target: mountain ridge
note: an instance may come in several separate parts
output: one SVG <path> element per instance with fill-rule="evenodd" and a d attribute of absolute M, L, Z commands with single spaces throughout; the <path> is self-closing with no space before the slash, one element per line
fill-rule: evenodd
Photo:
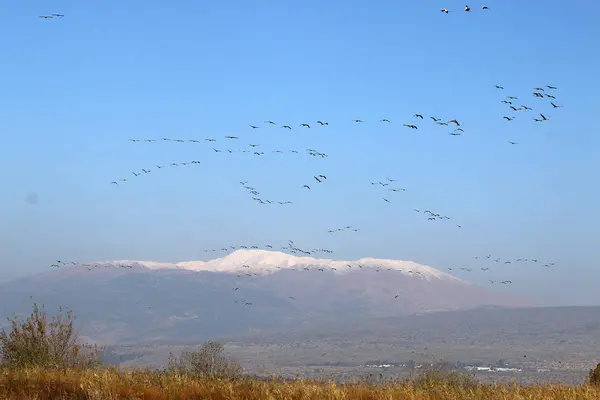
<path fill-rule="evenodd" d="M 531 304 L 529 300 L 510 293 L 494 291 L 456 278 L 430 267 L 407 261 L 367 258 L 351 261 L 298 257 L 275 251 L 243 250 L 213 260 L 182 263 L 163 263 L 147 261 L 112 261 L 99 264 L 83 264 L 54 268 L 44 273 L 0 284 L 0 319 L 18 313 L 25 316 L 31 309 L 31 298 L 51 309 L 67 306 L 77 317 L 83 332 L 96 342 L 111 343 L 164 340 L 178 341 L 203 340 L 279 327 L 294 329 L 311 324 L 333 321 L 340 323 L 372 317 L 402 316 L 417 313 L 469 309 L 484 306 L 523 307 Z"/>
<path fill-rule="evenodd" d="M 107 265 L 126 265 L 137 264 L 150 269 L 183 269 L 193 271 L 205 271 L 231 273 L 238 273 L 244 269 L 257 274 L 270 274 L 279 270 L 290 269 L 303 265 L 311 265 L 329 268 L 330 272 L 341 273 L 347 273 L 357 269 L 379 269 L 383 268 L 402 272 L 408 275 L 419 276 L 425 279 L 442 279 L 458 281 L 467 284 L 471 283 L 432 267 L 411 261 L 383 259 L 368 257 L 355 260 L 341 260 L 303 256 L 297 256 L 278 251 L 247 249 L 238 249 L 222 257 L 205 261 L 185 261 L 173 263 L 144 260 L 120 260 L 100 261 L 95 263 Z"/>

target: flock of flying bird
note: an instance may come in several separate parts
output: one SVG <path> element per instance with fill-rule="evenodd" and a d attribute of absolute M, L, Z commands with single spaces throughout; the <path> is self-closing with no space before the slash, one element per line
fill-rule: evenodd
<path fill-rule="evenodd" d="M 427 117 L 420 113 L 414 113 L 415 123 L 402 123 L 404 127 L 415 130 L 419 129 L 418 121 L 430 120 L 432 124 L 442 127 L 451 127 L 450 136 L 460 136 L 464 134 L 463 124 L 456 118 L 445 120 L 436 116 Z M 253 201 L 263 204 L 293 205 L 292 200 L 286 199 L 273 200 L 262 197 L 260 191 L 246 181 L 239 181 L 240 186 L 251 196 Z M 500 101 L 505 105 L 510 112 L 504 116 L 504 120 L 511 121 L 515 119 L 516 113 L 532 111 L 532 107 L 522 104 L 516 96 L 507 96 Z M 220 148 L 210 147 L 215 153 L 231 154 L 236 153 L 248 153 L 255 156 L 262 156 L 266 154 L 259 143 L 248 143 L 247 147 L 229 148 L 225 146 Z M 160 142 L 183 143 L 208 143 L 212 144 L 218 142 L 216 138 L 210 137 L 202 139 L 178 139 L 163 137 L 158 139 L 128 139 L 133 143 L 151 143 Z M 557 88 L 550 85 L 534 88 L 533 95 L 535 99 L 546 99 L 554 110 L 563 106 L 556 104 L 555 92 Z M 388 178 L 369 182 L 372 187 L 379 187 L 385 190 L 390 194 L 407 192 L 406 188 L 396 186 L 397 179 Z M 285 246 L 281 246 L 281 250 L 295 254 L 306 255 L 313 255 L 319 252 L 326 253 L 333 253 L 327 249 L 304 250 L 290 242 Z M 431 210 L 415 208 L 414 212 L 424 215 L 429 221 L 444 220 L 452 220 L 449 216 Z M 296 150 L 287 150 L 275 149 L 269 153 L 292 153 L 299 154 L 303 152 L 314 157 L 328 158 L 327 154 L 314 149 Z M 311 181 L 298 186 L 309 191 L 315 186 L 327 182 L 327 175 L 318 173 L 312 176 Z M 206 249 L 205 252 L 226 252 L 243 248 L 257 249 L 261 247 L 255 245 L 250 246 L 226 246 L 219 249 Z M 331 125 L 328 121 L 318 120 L 314 125 L 307 122 L 299 124 L 296 128 L 303 129 L 313 129 L 315 125 L 323 128 Z M 176 162 L 166 165 L 155 165 L 156 169 L 189 165 L 200 164 L 201 160 L 194 160 L 183 162 Z M 348 226 L 328 230 L 328 233 L 333 234 L 346 231 L 359 232 L 360 228 Z M 272 120 L 266 120 L 266 126 L 274 127 L 278 126 L 282 129 L 293 130 L 294 126 L 290 124 L 279 125 Z M 539 118 L 531 118 L 536 122 L 544 122 L 551 119 L 544 111 L 539 113 Z M 151 173 L 151 168 L 142 168 L 139 172 L 132 172 L 134 178 Z M 224 136 L 225 143 L 240 142 L 240 136 Z M 489 283 L 511 284 L 510 280 L 499 281 L 490 279 Z M 392 124 L 391 119 L 383 118 L 377 122 L 384 124 Z M 120 182 L 128 182 L 127 177 L 110 183 L 118 186 Z M 474 269 L 463 266 L 458 269 L 469 273 Z M 351 122 L 358 125 L 366 122 L 361 119 L 355 119 Z M 260 129 L 261 125 L 249 124 L 251 130 Z M 237 276 L 252 276 L 256 273 L 244 272 Z M 381 199 L 387 203 L 391 203 L 390 199 L 385 194 Z M 494 85 L 497 90 L 505 90 L 502 85 Z M 480 267 L 480 271 L 488 271 L 490 266 Z M 264 245 L 265 249 L 273 249 L 273 245 Z M 555 263 L 545 263 L 545 267 L 552 267 Z M 240 301 L 241 304 L 252 305 L 252 302 Z M 491 262 L 500 263 L 501 259 L 495 258 Z M 325 272 L 325 268 L 316 268 L 317 271 Z M 502 264 L 510 264 L 511 260 L 505 260 Z M 410 273 L 421 274 L 416 271 L 404 271 Z M 516 262 L 528 261 L 525 259 L 517 259 Z M 482 259 L 491 259 L 490 254 Z M 85 265 L 90 270 L 95 266 Z M 348 263 L 348 269 L 354 266 Z M 509 141 L 510 145 L 518 142 Z M 459 224 L 455 225 L 459 228 L 463 227 Z M 358 264 L 356 268 L 363 268 Z M 304 270 L 311 270 L 306 266 Z M 450 266 L 449 271 L 455 269 Z M 529 260 L 536 263 L 538 260 Z M 381 271 L 377 267 L 376 272 Z"/>
<path fill-rule="evenodd" d="M 509 95 L 502 99 L 501 103 L 505 105 L 508 112 L 504 114 L 502 118 L 508 122 L 512 121 L 518 118 L 519 113 L 525 113 L 523 112 L 533 111 L 533 108 L 522 103 L 517 96 Z M 553 109 L 563 108 L 563 105 L 555 103 L 557 97 L 553 94 L 558 88 L 549 84 L 544 87 L 534 87 L 532 94 L 533 98 L 537 100 L 547 100 L 548 105 Z M 545 114 L 547 111 L 542 111 L 537 114 L 537 116 L 530 118 L 535 122 L 539 123 L 549 121 L 551 116 Z M 503 85 L 495 85 L 495 89 L 504 90 Z M 516 141 L 509 141 L 510 144 L 518 144 Z"/>
<path fill-rule="evenodd" d="M 465 131 L 461 128 L 461 124 L 455 119 L 451 119 L 447 121 L 443 121 L 442 118 L 438 118 L 433 116 L 429 117 L 435 124 L 442 126 L 455 126 L 456 128 L 449 134 L 457 136 L 461 135 Z M 418 129 L 418 126 L 413 123 L 403 123 L 402 126 L 412 129 Z M 319 120 L 315 122 L 322 127 L 329 126 L 329 122 Z M 387 118 L 383 118 L 378 120 L 380 123 L 391 124 L 391 120 Z M 423 114 L 415 113 L 412 118 L 423 120 L 424 118 Z M 310 129 L 311 125 L 308 123 L 301 123 L 298 128 L 305 128 Z M 356 124 L 361 124 L 366 122 L 361 119 L 353 119 L 352 122 Z M 277 126 L 276 122 L 269 120 L 264 123 L 273 126 Z M 293 129 L 291 125 L 281 125 L 281 128 L 291 130 Z M 253 129 L 258 129 L 262 127 L 257 125 L 249 124 L 249 127 Z"/>
<path fill-rule="evenodd" d="M 62 18 L 64 17 L 64 14 L 54 13 L 53 14 L 47 15 L 41 15 L 37 18 L 45 19 Z"/>
<path fill-rule="evenodd" d="M 532 265 L 542 265 L 542 267 L 549 268 L 555 266 L 555 262 L 549 262 L 541 263 L 538 259 L 530 258 L 519 258 L 515 260 L 503 260 L 499 258 L 492 258 L 491 254 L 483 256 L 474 256 L 473 259 L 477 260 L 481 263 L 483 262 L 485 266 L 480 266 L 478 267 L 480 271 L 489 271 L 492 265 L 496 264 L 509 265 L 515 263 L 526 263 Z M 500 281 L 489 279 L 489 283 L 495 284 L 493 283 L 509 284 L 513 282 L 510 280 L 506 280 Z M 463 265 L 459 269 L 466 272 L 472 272 L 474 268 L 469 268 Z M 454 267 L 449 267 L 448 270 L 453 271 Z"/>
<path fill-rule="evenodd" d="M 51 14 L 49 15 L 40 15 L 39 18 L 44 19 L 60 18 L 64 17 L 64 14 Z M 447 14 L 452 11 L 446 8 L 442 8 L 439 10 L 443 13 Z M 466 12 L 470 12 L 473 10 L 467 5 L 465 5 L 463 10 Z M 489 6 L 484 5 L 482 7 L 481 5 L 481 10 L 489 10 Z"/>
<path fill-rule="evenodd" d="M 512 121 L 517 117 L 517 113 L 532 111 L 532 107 L 518 103 L 519 97 L 510 95 L 501 100 L 509 112 L 504 114 L 502 118 L 507 121 Z M 547 100 L 552 109 L 562 108 L 564 106 L 556 103 L 556 96 L 552 93 L 558 88 L 549 84 L 543 87 L 536 87 L 532 93 L 534 98 Z M 211 149 L 216 153 L 249 153 L 259 157 L 267 154 L 260 147 L 259 143 L 248 143 L 248 147 L 219 149 L 214 147 Z M 430 115 L 429 119 L 438 126 L 453 126 L 453 130 L 448 133 L 452 136 L 462 136 L 465 131 L 459 121 L 455 118 L 445 121 L 441 118 Z M 201 139 L 174 139 L 163 137 L 159 139 L 128 139 L 134 143 L 139 142 L 152 143 L 157 141 L 179 143 L 202 143 Z M 544 112 L 538 112 L 538 116 L 531 119 L 536 122 L 544 122 L 549 121 L 551 117 Z M 305 149 L 307 154 L 317 157 L 327 158 L 328 154 L 312 149 Z M 180 165 L 201 164 L 199 160 L 181 162 L 173 162 L 168 166 L 176 167 Z M 300 150 L 287 150 L 275 149 L 270 153 L 292 153 L 299 154 Z M 151 172 L 151 168 L 144 168 L 137 172 L 132 172 L 135 177 Z M 420 127 L 414 123 L 404 123 L 403 127 L 416 130 Z M 416 113 L 412 116 L 417 120 L 425 120 L 424 114 Z M 317 120 L 316 124 L 324 127 L 329 125 L 328 121 Z M 224 137 L 228 141 L 241 139 L 240 137 L 228 135 Z M 119 182 L 127 182 L 128 178 L 122 178 L 117 181 L 110 181 L 114 185 L 119 185 Z M 312 128 L 310 123 L 302 123 L 298 127 L 308 129 Z M 202 140 L 213 144 L 217 139 L 209 137 Z M 383 118 L 379 122 L 388 124 L 392 123 L 391 119 Z M 293 129 L 291 125 L 283 124 L 280 128 L 291 130 Z M 317 182 L 321 184 L 323 175 L 313 177 Z M 264 122 L 271 126 L 277 126 L 276 122 L 269 120 Z M 248 124 L 251 129 L 260 129 L 258 125 Z M 495 89 L 504 90 L 503 85 L 495 85 Z M 365 123 L 360 119 L 353 119 L 353 123 Z M 303 188 L 310 189 L 310 185 L 304 183 Z M 519 143 L 511 140 L 510 144 L 514 145 Z M 157 170 L 165 166 L 156 165 Z M 385 197 L 383 201 L 390 202 Z"/>
<path fill-rule="evenodd" d="M 254 201 L 261 204 L 292 205 L 294 201 L 287 199 L 269 199 L 262 197 L 260 191 L 255 187 L 248 184 L 248 181 L 239 181 L 240 185 L 244 188 Z M 395 187 L 386 187 L 398 181 L 387 177 L 385 181 L 370 181 L 371 186 L 380 186 L 387 189 L 388 193 L 397 193 L 406 192 L 407 188 Z M 312 182 L 302 184 L 300 187 L 305 190 L 311 191 L 314 186 L 324 183 L 328 179 L 326 174 L 316 174 L 312 176 Z M 429 221 L 442 220 L 449 220 L 452 218 L 429 210 L 425 210 L 423 213 Z M 200 164 L 200 160 L 193 160 L 184 162 L 176 162 L 166 165 L 155 165 L 156 169 L 161 169 L 167 167 L 176 167 L 189 165 Z M 200 139 L 172 139 L 165 137 L 158 139 L 163 142 L 188 143 L 201 143 Z M 457 120 L 453 119 L 447 122 L 442 122 L 439 118 L 431 117 L 434 123 L 441 125 L 447 125 L 451 123 L 456 125 L 456 129 L 462 131 L 461 125 Z M 328 158 L 327 154 L 318 151 L 314 149 L 306 149 L 306 153 L 311 156 L 315 157 Z M 141 170 L 132 172 L 133 177 L 139 177 L 151 173 L 152 169 L 148 168 L 142 168 Z M 146 143 L 155 143 L 157 139 L 129 139 L 130 142 L 137 143 L 141 142 Z M 245 148 L 234 150 L 226 149 L 227 153 L 242 152 L 248 152 L 252 151 Z M 128 182 L 129 178 L 122 178 L 110 183 L 117 186 L 121 183 Z M 390 197 L 385 195 L 380 198 L 386 203 L 391 203 Z M 261 145 L 252 143 L 248 145 L 253 149 Z M 206 138 L 205 141 L 210 142 L 216 142 L 215 138 Z M 240 139 L 236 136 L 226 136 L 225 139 Z M 421 114 L 415 114 L 415 118 L 424 119 Z M 318 121 L 320 125 L 328 125 L 328 122 Z M 277 124 L 272 121 L 265 121 L 272 126 Z M 299 150 L 289 150 L 291 152 L 299 154 Z M 310 124 L 305 123 L 301 125 L 310 128 Z M 260 128 L 255 125 L 249 125 L 254 129 Z M 354 120 L 355 123 L 360 123 L 364 121 L 361 120 Z M 273 153 L 281 153 L 281 150 L 274 150 Z M 263 155 L 264 153 L 254 152 L 255 155 Z M 413 210 L 418 213 L 421 212 L 418 208 Z M 389 119 L 381 121 L 390 123 Z M 211 148 L 215 151 L 221 152 L 221 150 Z M 459 224 L 455 225 L 459 228 L 463 227 Z"/>
<path fill-rule="evenodd" d="M 532 111 L 532 107 L 522 104 L 516 96 L 506 96 L 501 102 L 507 106 L 507 112 L 502 118 L 508 122 L 514 120 L 521 113 Z M 258 143 L 249 143 L 248 146 L 235 149 L 211 147 L 215 153 L 248 153 L 258 157 L 267 154 Z M 554 92 L 557 88 L 551 85 L 534 88 L 533 97 L 538 100 L 547 99 L 553 110 L 564 106 L 556 103 Z M 261 204 L 269 204 L 290 205 L 294 203 L 290 200 L 276 200 L 261 198 L 260 193 L 255 187 L 248 185 L 248 181 L 240 181 L 242 186 L 255 201 Z M 464 132 L 462 125 L 457 119 L 444 120 L 435 116 L 429 116 L 432 123 L 439 126 L 448 126 L 453 128 L 448 134 L 452 136 L 462 136 Z M 333 253 L 328 249 L 322 249 L 304 250 L 295 245 L 292 240 L 280 249 L 295 254 L 311 255 L 317 253 Z M 159 139 L 130 139 L 131 142 L 139 142 L 152 143 L 157 141 L 179 143 L 202 143 L 200 139 L 173 139 L 164 137 Z M 395 180 L 388 178 L 383 181 L 370 181 L 371 186 L 381 186 L 389 192 L 406 192 L 406 188 L 389 187 Z M 429 210 L 414 209 L 413 211 L 425 215 L 429 221 L 440 220 L 450 220 L 451 217 Z M 50 266 L 56 268 L 69 265 L 85 266 L 90 271 L 94 268 L 108 265 L 79 263 L 68 261 L 58 261 Z M 168 167 L 173 168 L 181 166 L 202 164 L 200 159 L 180 162 L 175 162 L 165 165 L 154 165 L 157 170 Z M 312 178 L 312 183 L 304 183 L 301 187 L 307 190 L 311 190 L 313 186 L 325 182 L 328 178 L 323 174 L 314 174 Z M 227 246 L 220 249 L 207 249 L 203 252 L 231 251 L 237 249 L 259 249 L 258 245 Z M 328 230 L 332 234 L 345 231 L 359 232 L 360 228 L 346 226 Z M 544 110 L 531 119 L 536 122 L 545 122 L 551 119 Z M 498 258 L 492 259 L 490 254 L 483 257 L 474 257 L 474 259 L 488 260 L 495 263 L 511 264 L 510 260 L 502 261 Z M 328 154 L 312 149 L 305 149 L 308 155 L 315 157 L 327 158 Z M 131 172 L 134 178 L 149 174 L 154 167 Z M 64 18 L 64 14 L 55 13 L 47 15 L 39 15 L 40 19 L 48 19 Z M 287 150 L 275 149 L 269 153 L 292 153 L 299 154 L 301 150 Z M 416 122 L 401 124 L 406 128 L 416 130 L 420 129 Z M 129 182 L 128 177 L 109 182 L 117 186 L 124 182 Z M 416 121 L 425 120 L 425 115 L 417 113 L 412 116 Z M 328 127 L 330 122 L 319 120 L 314 124 L 323 127 Z M 539 263 L 536 259 L 518 259 L 514 262 L 526 262 Z M 240 136 L 224 136 L 225 141 L 233 141 L 238 140 Z M 311 123 L 302 123 L 298 127 L 304 129 L 311 129 Z M 392 124 L 391 119 L 383 118 L 378 121 L 385 124 Z M 217 142 L 216 138 L 205 138 L 203 142 L 212 143 Z M 280 127 L 287 130 L 293 130 L 292 125 L 285 124 Z M 269 120 L 264 122 L 270 126 L 277 126 L 274 121 Z M 451 12 L 448 8 L 440 8 L 441 12 L 447 14 Z M 472 12 L 471 6 L 465 5 L 463 11 Z M 358 124 L 365 123 L 360 119 L 355 119 L 351 122 Z M 473 269 L 462 266 L 460 270 L 469 272 Z M 249 124 L 250 129 L 260 129 L 258 125 Z M 252 305 L 252 302 L 235 300 L 246 305 Z M 479 8 L 484 11 L 490 10 L 488 6 L 484 5 Z M 495 85 L 495 89 L 504 90 L 503 85 Z M 555 263 L 545 263 L 543 267 L 552 267 Z M 490 267 L 480 267 L 480 271 L 488 271 Z M 273 249 L 273 245 L 264 245 L 265 249 Z M 133 265 L 119 265 L 125 268 L 133 268 Z M 505 284 L 513 283 L 509 280 L 499 282 Z M 519 144 L 514 141 L 508 141 L 511 145 Z M 384 196 L 383 201 L 390 203 L 388 198 Z M 321 273 L 326 269 L 317 268 Z M 348 269 L 354 266 L 348 263 Z M 490 280 L 491 284 L 498 281 Z M 306 266 L 304 270 L 311 270 Z M 250 267 L 244 264 L 243 268 Z M 448 270 L 453 271 L 452 266 Z M 381 271 L 377 267 L 376 272 Z M 456 226 L 461 228 L 460 223 Z M 362 268 L 361 264 L 356 267 Z"/>
<path fill-rule="evenodd" d="M 465 5 L 463 11 L 467 12 L 471 12 L 472 10 L 471 6 Z M 443 13 L 447 14 L 451 12 L 449 9 L 445 8 L 441 8 L 440 11 Z M 482 7 L 481 5 L 481 10 L 489 10 L 489 7 L 485 5 L 483 5 Z"/>

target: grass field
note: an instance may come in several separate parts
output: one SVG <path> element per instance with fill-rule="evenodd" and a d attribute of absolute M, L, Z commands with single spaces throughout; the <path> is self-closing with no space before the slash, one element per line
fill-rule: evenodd
<path fill-rule="evenodd" d="M 556 400 L 575 400 L 600 399 L 600 389 L 586 385 L 572 387 L 555 384 L 535 386 L 521 386 L 517 385 L 503 386 L 477 384 L 467 377 L 455 375 L 448 378 L 435 373 L 428 378 L 418 378 L 411 381 L 387 382 L 377 384 L 361 383 L 336 384 L 328 381 L 301 380 L 286 382 L 274 378 L 268 381 L 245 378 L 230 380 L 223 379 L 195 378 L 188 375 L 145 370 L 120 371 L 115 368 L 53 370 L 30 368 L 0 370 L 0 399 L 32 399 L 241 399 L 249 400 L 260 399 L 312 399 L 316 400 L 337 399 L 348 399 L 451 400 L 527 400 L 531 399 Z"/>

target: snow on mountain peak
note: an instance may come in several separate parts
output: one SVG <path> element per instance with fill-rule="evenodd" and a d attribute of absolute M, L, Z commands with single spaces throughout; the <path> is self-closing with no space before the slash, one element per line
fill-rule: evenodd
<path fill-rule="evenodd" d="M 463 281 L 451 275 L 438 270 L 434 268 L 409 261 L 371 258 L 364 258 L 354 261 L 338 260 L 291 255 L 283 252 L 251 249 L 239 249 L 223 257 L 207 261 L 189 261 L 174 263 L 124 260 L 103 262 L 107 264 L 138 264 L 150 269 L 182 269 L 196 271 L 206 271 L 230 273 L 238 273 L 243 272 L 259 274 L 271 274 L 284 269 L 305 268 L 319 268 L 337 273 L 347 273 L 363 269 L 383 269 L 396 270 L 409 275 L 429 280 L 436 279 Z"/>

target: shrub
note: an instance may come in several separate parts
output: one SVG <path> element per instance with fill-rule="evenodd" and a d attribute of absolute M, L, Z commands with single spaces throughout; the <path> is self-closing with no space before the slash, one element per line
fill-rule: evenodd
<path fill-rule="evenodd" d="M 417 387 L 422 388 L 426 388 L 443 386 L 450 387 L 457 389 L 461 388 L 466 389 L 476 387 L 479 383 L 474 376 L 454 370 L 448 370 L 447 368 L 439 367 L 425 370 L 413 380 L 413 384 Z"/>
<path fill-rule="evenodd" d="M 49 320 L 47 314 L 39 309 L 36 303 L 33 303 L 33 313 L 24 321 L 19 321 L 16 316 L 7 319 L 11 322 L 12 328 L 8 334 L 4 329 L 0 334 L 0 365 L 11 367 L 39 366 L 45 368 L 69 368 L 92 367 L 100 364 L 99 350 L 95 347 L 79 343 L 78 336 L 73 327 L 74 319 L 70 310 L 65 312 L 60 308 L 58 313 Z"/>
<path fill-rule="evenodd" d="M 589 370 L 588 379 L 589 384 L 592 385 L 596 386 L 600 386 L 600 362 L 596 367 Z"/>
<path fill-rule="evenodd" d="M 242 367 L 237 363 L 223 354 L 224 346 L 220 343 L 210 341 L 203 344 L 199 349 L 190 351 L 183 351 L 177 359 L 170 354 L 168 365 L 168 370 L 185 374 L 200 375 L 222 378 L 232 379 L 238 377 L 242 371 Z"/>

